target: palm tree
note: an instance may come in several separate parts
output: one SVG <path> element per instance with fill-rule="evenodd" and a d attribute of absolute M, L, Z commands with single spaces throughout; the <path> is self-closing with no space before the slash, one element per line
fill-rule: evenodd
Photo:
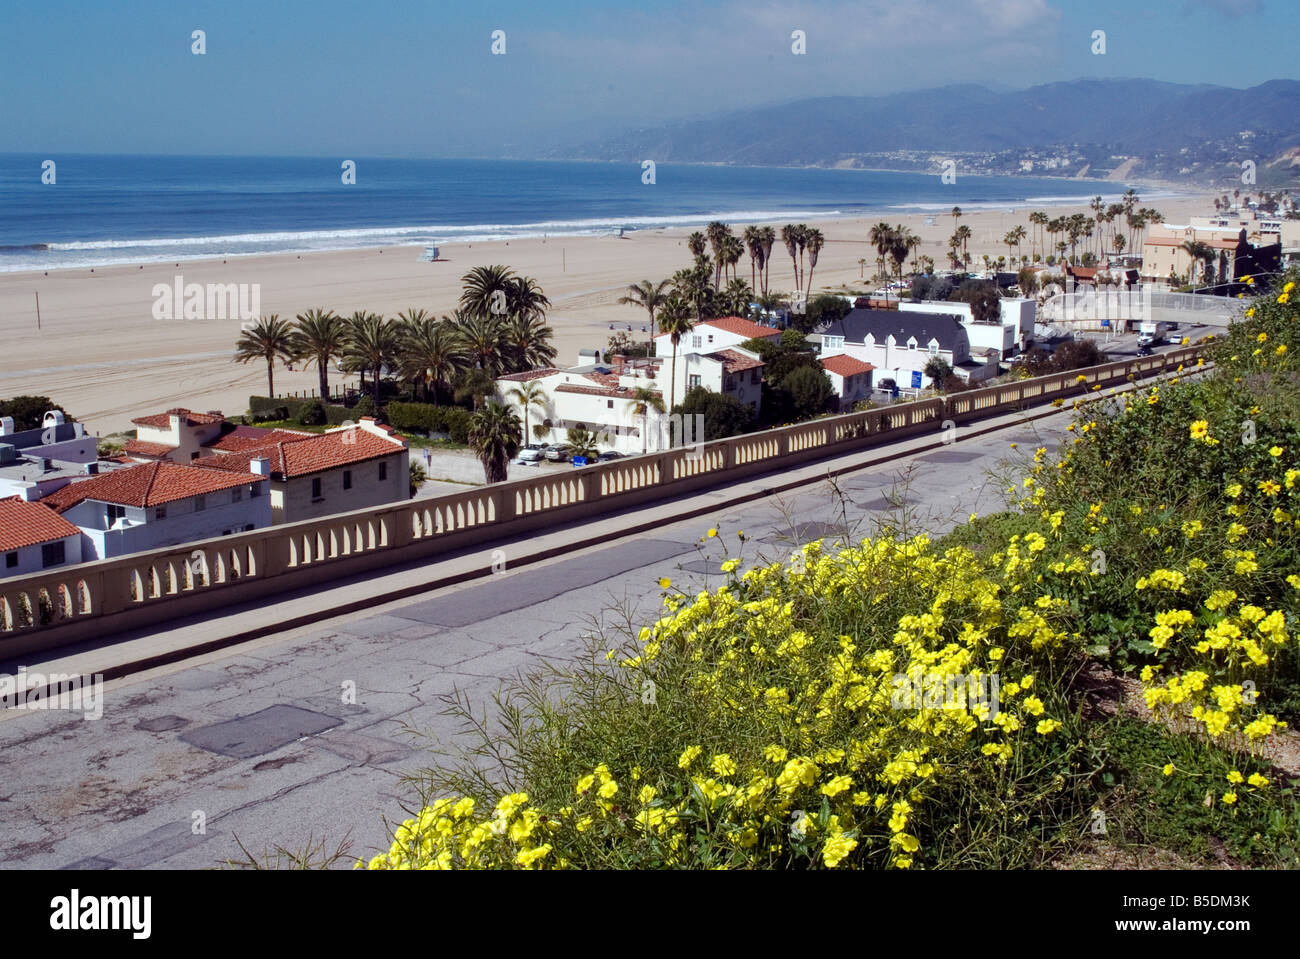
<path fill-rule="evenodd" d="M 697 322 L 703 321 L 706 313 L 713 313 L 715 296 L 711 280 L 711 272 L 707 264 L 707 258 L 701 256 L 694 267 L 680 270 L 672 277 L 674 294 L 694 310 Z M 666 304 L 661 309 L 661 315 Z"/>
<path fill-rule="evenodd" d="M 1024 226 L 1018 225 L 1011 231 L 1014 241 L 1016 247 L 1017 257 L 1021 259 L 1021 245 L 1023 240 L 1027 236 L 1027 232 Z"/>
<path fill-rule="evenodd" d="M 913 259 L 913 272 L 919 272 L 919 260 L 917 252 L 923 241 L 919 235 L 913 234 L 908 231 L 906 233 L 906 240 L 908 247 Z"/>
<path fill-rule="evenodd" d="M 673 282 L 669 278 L 656 283 L 646 280 L 628 286 L 628 293 L 617 300 L 620 305 L 635 305 L 643 307 L 649 315 L 650 342 L 652 347 L 655 327 L 656 312 L 667 299 Z"/>
<path fill-rule="evenodd" d="M 863 258 L 859 258 L 858 262 L 860 266 L 860 279 L 865 279 L 865 266 L 868 261 L 865 257 Z"/>
<path fill-rule="evenodd" d="M 1195 240 L 1188 240 L 1181 244 L 1181 248 L 1188 253 L 1191 260 L 1189 268 L 1189 283 L 1196 283 L 1196 262 L 1201 261 L 1206 268 L 1212 263 L 1215 255 L 1213 248 L 1203 241 Z"/>
<path fill-rule="evenodd" d="M 508 476 L 507 465 L 520 451 L 520 419 L 511 409 L 491 400 L 484 408 L 476 411 L 471 417 L 468 437 L 471 446 L 478 456 L 484 468 L 486 483 L 503 482 Z"/>
<path fill-rule="evenodd" d="M 472 366 L 494 377 L 503 370 L 503 324 L 499 318 L 490 314 L 472 313 L 466 314 L 459 310 L 453 315 L 458 334 L 472 362 Z"/>
<path fill-rule="evenodd" d="M 321 400 L 327 403 L 329 396 L 328 372 L 332 360 L 341 356 L 345 343 L 345 328 L 342 320 L 331 311 L 313 309 L 298 315 L 293 332 L 293 349 L 296 357 L 317 365 Z"/>
<path fill-rule="evenodd" d="M 722 292 L 720 298 L 727 313 L 739 316 L 746 316 L 749 311 L 749 305 L 754 296 L 754 292 L 748 283 L 741 279 L 733 278 Z"/>
<path fill-rule="evenodd" d="M 351 368 L 372 373 L 373 399 L 376 409 L 380 406 L 380 387 L 383 368 L 394 365 L 399 343 L 397 326 L 380 315 L 358 311 L 348 320 L 347 335 L 347 344 L 344 351 L 344 363 Z"/>
<path fill-rule="evenodd" d="M 523 317 L 535 319 L 544 319 L 547 310 L 551 304 L 541 288 L 534 279 L 524 276 L 510 278 L 506 285 L 506 314 L 512 317 Z"/>
<path fill-rule="evenodd" d="M 973 232 L 970 226 L 962 225 L 956 230 L 955 234 L 961 242 L 963 255 L 964 257 L 968 252 L 968 243 L 973 237 Z"/>
<path fill-rule="evenodd" d="M 743 240 L 751 261 L 751 287 L 757 290 L 758 286 L 757 276 L 759 269 L 758 265 L 762 257 L 761 229 L 756 226 L 748 226 L 743 233 Z"/>
<path fill-rule="evenodd" d="M 902 282 L 902 269 L 909 251 L 908 238 L 908 231 L 900 224 L 893 229 L 889 251 L 890 257 L 894 260 L 896 274 L 900 283 Z M 902 297 L 900 291 L 900 302 Z"/>
<path fill-rule="evenodd" d="M 508 295 L 514 274 L 511 268 L 500 264 L 473 268 L 462 277 L 462 294 L 459 301 L 459 308 L 470 316 L 504 316 L 508 311 Z"/>
<path fill-rule="evenodd" d="M 729 226 L 721 221 L 712 221 L 707 225 L 705 233 L 712 251 L 714 264 L 714 279 L 713 283 L 715 291 L 719 288 L 721 281 L 721 274 L 725 265 L 723 254 L 726 238 L 731 235 Z"/>
<path fill-rule="evenodd" d="M 884 264 L 892 246 L 893 234 L 893 227 L 886 222 L 882 221 L 871 227 L 869 234 L 869 241 L 874 245 L 877 252 L 877 258 L 878 274 L 883 274 L 885 270 Z M 888 300 L 888 290 L 886 297 Z"/>
<path fill-rule="evenodd" d="M 721 254 L 724 268 L 723 277 L 725 281 L 727 275 L 726 270 L 730 268 L 732 281 L 736 279 L 736 267 L 745 251 L 744 243 L 737 237 L 729 232 L 724 238 Z"/>
<path fill-rule="evenodd" d="M 953 206 L 951 213 L 954 219 L 954 226 L 956 227 L 960 217 L 964 214 L 959 206 Z"/>
<path fill-rule="evenodd" d="M 531 406 L 545 407 L 548 397 L 540 383 L 534 380 L 521 383 L 508 391 L 507 398 L 516 400 L 522 408 L 523 414 L 524 436 L 529 436 L 529 410 Z"/>
<path fill-rule="evenodd" d="M 1042 211 L 1035 211 L 1030 213 L 1029 218 L 1030 223 L 1039 228 L 1036 232 L 1037 234 L 1034 241 L 1034 250 L 1031 252 L 1037 252 L 1039 243 L 1045 242 L 1042 233 L 1042 229 L 1048 223 L 1049 219 L 1046 213 Z"/>
<path fill-rule="evenodd" d="M 513 314 L 501 327 L 500 332 L 502 347 L 505 353 L 503 367 L 510 372 L 522 372 L 532 369 L 552 366 L 558 352 L 551 342 L 555 332 L 538 315 L 526 313 Z"/>
<path fill-rule="evenodd" d="M 470 364 L 469 356 L 452 320 L 446 316 L 439 320 L 421 314 L 418 319 L 408 318 L 400 329 L 399 368 L 404 378 L 423 382 L 426 398 L 431 395 L 436 403 L 439 386 L 449 387 Z"/>
<path fill-rule="evenodd" d="M 803 258 L 809 232 L 809 228 L 804 224 L 799 224 L 796 228 L 797 232 L 796 239 L 799 251 L 799 283 L 798 288 L 802 289 L 803 279 Z"/>
<path fill-rule="evenodd" d="M 690 305 L 677 294 L 673 294 L 660 310 L 659 317 L 659 332 L 670 336 L 672 351 L 670 382 L 670 410 L 675 404 L 675 371 L 678 347 L 682 337 L 691 331 L 695 325 L 690 316 Z"/>
<path fill-rule="evenodd" d="M 643 453 L 648 451 L 648 414 L 652 410 L 660 414 L 666 412 L 661 392 L 639 386 L 634 389 L 632 397 L 634 402 L 633 411 L 634 415 L 641 415 L 643 419 L 642 435 L 643 439 Z"/>
<path fill-rule="evenodd" d="M 572 457 L 584 457 L 589 463 L 598 457 L 597 433 L 582 427 L 569 428 L 566 435 L 565 452 Z"/>
<path fill-rule="evenodd" d="M 762 287 L 762 293 L 767 294 L 770 275 L 771 251 L 776 241 L 777 235 L 774 227 L 769 225 L 761 228 L 760 235 L 763 250 L 762 265 L 764 276 Z"/>
<path fill-rule="evenodd" d="M 707 242 L 705 235 L 698 231 L 691 233 L 687 240 L 688 246 L 693 256 L 698 257 L 704 254 Z"/>
<path fill-rule="evenodd" d="M 268 395 L 274 399 L 273 375 L 275 360 L 290 362 L 295 356 L 293 329 L 287 321 L 281 321 L 276 313 L 269 317 L 263 316 L 258 321 L 242 331 L 236 345 L 235 361 L 242 364 L 262 358 L 267 362 Z"/>
<path fill-rule="evenodd" d="M 807 230 L 804 238 L 804 242 L 807 248 L 809 257 L 809 269 L 805 297 L 810 299 L 813 272 L 817 264 L 819 254 L 825 243 L 825 238 L 819 229 L 813 228 Z"/>
<path fill-rule="evenodd" d="M 791 224 L 787 224 L 781 228 L 780 237 L 792 261 L 792 267 L 795 279 L 796 290 L 801 288 L 798 266 L 797 250 L 799 242 L 798 226 Z"/>

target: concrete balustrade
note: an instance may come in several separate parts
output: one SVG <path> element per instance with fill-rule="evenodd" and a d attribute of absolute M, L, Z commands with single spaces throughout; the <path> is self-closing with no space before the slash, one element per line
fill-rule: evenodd
<path fill-rule="evenodd" d="M 1149 377 L 1196 361 L 1201 349 L 1191 348 L 956 394 L 904 403 L 681 448 L 424 499 L 248 532 L 0 581 L 0 655 L 11 657 L 147 626 L 397 564 L 423 560 L 444 553 L 689 492 L 712 485 L 914 435 L 1063 398 L 1085 397 L 1095 386 Z"/>

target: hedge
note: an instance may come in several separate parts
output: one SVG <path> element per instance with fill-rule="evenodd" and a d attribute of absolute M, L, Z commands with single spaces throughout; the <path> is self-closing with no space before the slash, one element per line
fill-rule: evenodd
<path fill-rule="evenodd" d="M 254 395 L 249 398 L 249 417 L 252 422 L 297 419 L 302 406 L 321 402 L 315 398 L 298 398 L 282 397 L 274 398 Z M 351 410 L 342 405 L 321 403 L 326 415 L 327 425 L 337 426 L 354 417 Z"/>
<path fill-rule="evenodd" d="M 426 434 L 445 433 L 456 443 L 467 444 L 471 413 L 463 408 L 454 406 L 438 406 L 430 404 L 390 401 L 387 405 L 387 418 L 390 426 L 401 432 L 410 432 Z"/>

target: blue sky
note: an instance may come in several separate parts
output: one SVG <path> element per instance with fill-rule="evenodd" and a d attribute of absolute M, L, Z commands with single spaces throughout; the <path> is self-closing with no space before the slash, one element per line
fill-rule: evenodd
<path fill-rule="evenodd" d="M 1300 35 L 1300 3 L 1295 0 L 936 0 L 825 2 L 639 0 L 627 4 L 566 0 L 517 2 L 412 0 L 0 0 L 0 152 L 73 152 L 385 156 L 518 155 L 667 120 L 817 95 L 871 95 L 969 82 L 1009 89 L 1081 77 L 1138 77 L 1243 87 L 1300 72 L 1285 42 L 1270 55 L 1251 46 Z M 507 35 L 505 56 L 491 54 L 491 33 L 499 28 Z M 206 31 L 207 54 L 191 54 L 192 30 Z M 1106 31 L 1106 55 L 1091 54 L 1093 30 Z M 807 55 L 791 54 L 793 30 L 805 31 Z"/>

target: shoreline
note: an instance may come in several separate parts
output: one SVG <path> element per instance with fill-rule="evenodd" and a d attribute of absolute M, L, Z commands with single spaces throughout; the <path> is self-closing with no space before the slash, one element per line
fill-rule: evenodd
<path fill-rule="evenodd" d="M 639 340 L 648 321 L 644 310 L 616 304 L 629 284 L 668 277 L 691 261 L 685 241 L 695 226 L 636 230 L 622 238 L 610 234 L 442 243 L 440 262 L 419 261 L 420 243 L 301 253 L 257 253 L 106 266 L 0 273 L 0 331 L 7 335 L 7 358 L 0 372 L 0 396 L 46 395 L 101 435 L 131 428 L 130 419 L 179 406 L 237 417 L 246 410 L 249 395 L 266 393 L 266 365 L 232 363 L 240 319 L 158 320 L 152 314 L 154 285 L 172 286 L 178 273 L 187 283 L 256 284 L 260 292 L 260 313 L 290 319 L 309 308 L 326 308 L 344 316 L 363 309 L 391 317 L 410 307 L 441 316 L 452 313 L 460 294 L 460 277 L 474 267 L 500 263 L 536 280 L 553 303 L 546 321 L 553 328 L 558 367 L 574 365 L 580 349 L 602 349 L 613 332 L 627 332 Z M 936 211 L 804 219 L 827 239 L 812 278 L 813 293 L 872 290 L 877 256 L 866 236 L 881 218 L 907 226 L 924 240 L 917 253 L 932 256 L 941 269 L 946 240 L 955 227 L 949 214 Z M 972 269 L 981 266 L 981 253 L 1007 254 L 1001 237 L 1041 205 L 972 210 L 959 221 L 971 229 Z M 275 372 L 276 393 L 304 392 L 318 387 L 317 370 L 278 366 Z M 769 267 L 770 290 L 787 295 L 793 290 L 793 265 L 779 239 Z M 1211 193 L 1197 197 L 1141 202 L 1158 207 L 1172 222 L 1205 208 Z M 1053 206 L 1058 213 L 1089 212 L 1086 202 Z M 356 386 L 357 376 L 343 377 L 331 370 L 329 383 Z M 736 275 L 750 281 L 748 255 L 737 264 Z M 1028 236 L 1019 252 L 1034 251 Z M 39 295 L 40 330 L 34 308 Z M 784 220 L 757 221 L 780 226 Z"/>

